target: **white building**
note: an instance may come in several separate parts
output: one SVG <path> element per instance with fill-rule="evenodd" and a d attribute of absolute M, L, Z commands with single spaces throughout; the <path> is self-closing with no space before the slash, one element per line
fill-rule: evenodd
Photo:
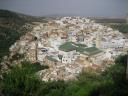
<path fill-rule="evenodd" d="M 67 52 L 65 52 L 63 53 L 62 62 L 63 63 L 67 64 L 71 64 L 72 63 L 76 60 L 77 56 L 76 53 L 77 55 L 76 50 L 73 51 Z"/>
<path fill-rule="evenodd" d="M 60 48 L 58 47 L 64 43 L 64 40 L 59 37 L 58 38 L 50 39 L 49 40 L 51 43 L 51 47 L 52 47 L 56 50 L 60 50 L 57 48 Z"/>
<path fill-rule="evenodd" d="M 115 48 L 115 49 L 119 48 L 123 48 L 125 44 L 125 40 L 123 39 L 119 39 L 121 40 L 113 40 L 110 42 L 102 42 L 101 44 L 101 48 L 105 49 L 110 48 Z"/>

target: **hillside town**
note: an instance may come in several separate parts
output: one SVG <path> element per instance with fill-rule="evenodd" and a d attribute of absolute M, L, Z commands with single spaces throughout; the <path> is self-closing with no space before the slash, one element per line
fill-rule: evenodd
<path fill-rule="evenodd" d="M 80 17 L 60 17 L 53 20 L 49 20 L 49 21 L 45 23 L 41 23 L 35 22 L 36 23 L 32 31 L 27 33 L 18 40 L 15 44 L 10 47 L 10 52 L 12 56 L 16 53 L 22 54 L 26 55 L 24 59 L 28 60 L 32 62 L 40 62 L 41 65 L 45 65 L 49 66 L 49 69 L 41 70 L 38 74 L 43 81 L 56 80 L 65 80 L 75 79 L 75 78 L 78 74 L 84 70 L 88 70 L 90 68 L 93 70 L 97 70 L 104 71 L 105 67 L 107 67 L 114 63 L 115 58 L 121 54 L 125 54 L 127 49 L 128 49 L 128 38 L 127 38 L 121 33 L 117 30 L 115 30 L 107 26 L 101 25 L 103 24 L 96 23 L 92 20 L 86 18 Z"/>

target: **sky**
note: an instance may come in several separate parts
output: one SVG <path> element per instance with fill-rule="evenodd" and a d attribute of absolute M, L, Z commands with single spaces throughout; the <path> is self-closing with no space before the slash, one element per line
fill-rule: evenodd
<path fill-rule="evenodd" d="M 54 15 L 69 15 L 76 16 L 99 17 L 125 17 L 128 9 L 127 7 L 128 5 L 128 0 L 0 0 L 0 9 L 4 9 L 13 11 L 30 15 L 37 16 Z"/>

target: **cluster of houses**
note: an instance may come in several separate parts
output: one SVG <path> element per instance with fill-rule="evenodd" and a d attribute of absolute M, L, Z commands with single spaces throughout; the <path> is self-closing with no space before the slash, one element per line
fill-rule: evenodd
<path fill-rule="evenodd" d="M 115 58 L 119 55 L 125 53 L 125 51 L 124 50 L 128 48 L 128 39 L 122 34 L 118 31 L 103 25 L 95 23 L 95 22 L 89 19 L 80 17 L 61 17 L 63 18 L 58 18 L 55 20 L 50 20 L 49 22 L 45 23 L 39 23 L 37 27 L 36 25 L 33 29 L 33 31 L 28 33 L 24 36 L 19 39 L 15 44 L 10 47 L 10 51 L 14 54 L 15 52 L 19 52 L 21 54 L 25 54 L 25 58 L 31 61 L 32 62 L 40 62 L 41 64 L 45 64 L 49 66 L 49 69 L 43 70 L 39 73 L 42 78 L 42 80 L 46 81 L 51 80 L 56 80 L 60 79 L 67 80 L 73 78 L 83 70 L 83 68 L 85 69 L 88 67 L 97 67 L 97 68 L 101 67 L 104 62 L 114 62 Z"/>

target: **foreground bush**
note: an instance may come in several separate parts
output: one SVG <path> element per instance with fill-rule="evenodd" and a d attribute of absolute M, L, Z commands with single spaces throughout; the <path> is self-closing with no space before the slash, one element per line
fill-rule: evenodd
<path fill-rule="evenodd" d="M 40 70 L 42 70 L 41 68 L 41 66 L 38 65 L 40 63 L 34 63 L 39 66 L 35 66 L 34 64 L 30 64 L 29 62 L 23 62 L 22 67 L 19 67 L 15 66 L 8 72 L 9 73 L 4 75 L 4 78 L 0 84 L 1 84 L 0 88 L 2 89 L 3 96 L 128 96 L 128 82 L 125 77 L 126 76 L 125 72 L 126 66 L 126 55 L 122 56 L 121 56 L 116 60 L 116 64 L 112 66 L 102 73 L 100 74 L 98 74 L 90 72 L 82 72 L 77 78 L 77 80 L 67 81 L 66 82 L 62 81 L 52 81 L 46 82 L 40 81 L 40 79 L 34 74 Z M 42 66 L 43 69 L 47 67 L 43 67 Z"/>

